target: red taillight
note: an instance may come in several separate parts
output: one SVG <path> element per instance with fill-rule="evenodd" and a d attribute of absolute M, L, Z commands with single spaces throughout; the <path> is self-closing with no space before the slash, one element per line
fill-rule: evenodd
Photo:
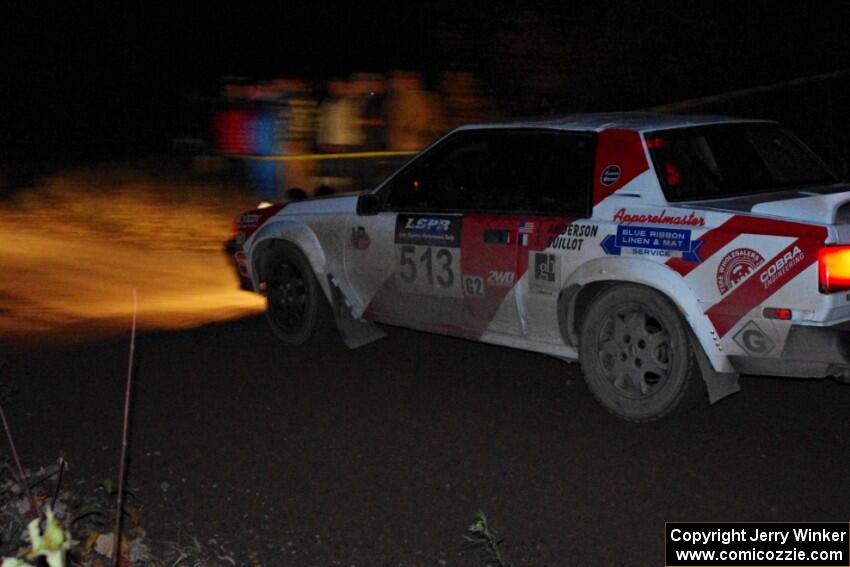
<path fill-rule="evenodd" d="M 764 318 L 771 319 L 788 320 L 792 320 L 793 316 L 793 310 L 786 308 L 771 308 L 767 307 L 763 309 L 763 314 Z"/>
<path fill-rule="evenodd" d="M 850 289 L 850 246 L 827 246 L 819 249 L 818 257 L 820 290 L 826 293 L 841 291 Z"/>

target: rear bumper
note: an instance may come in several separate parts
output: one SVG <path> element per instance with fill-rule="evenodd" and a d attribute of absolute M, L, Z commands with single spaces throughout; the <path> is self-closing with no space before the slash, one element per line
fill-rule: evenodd
<path fill-rule="evenodd" d="M 224 251 L 238 279 L 240 289 L 247 291 L 254 291 L 252 282 L 247 265 L 247 258 L 242 250 L 241 246 L 235 242 L 232 238 L 224 243 Z"/>
<path fill-rule="evenodd" d="M 829 327 L 792 326 L 780 358 L 729 357 L 738 373 L 809 378 L 835 377 L 843 381 L 850 381 L 850 321 Z"/>

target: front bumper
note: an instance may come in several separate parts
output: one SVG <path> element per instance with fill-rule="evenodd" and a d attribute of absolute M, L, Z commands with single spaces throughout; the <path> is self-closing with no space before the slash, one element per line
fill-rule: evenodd
<path fill-rule="evenodd" d="M 243 251 L 241 245 L 232 239 L 225 242 L 224 247 L 224 251 L 238 279 L 240 289 L 247 291 L 254 291 L 252 282 L 247 264 L 247 258 Z"/>
<path fill-rule="evenodd" d="M 781 355 L 777 358 L 730 357 L 732 364 L 739 373 L 808 378 L 820 378 L 831 377 L 850 382 L 850 321 L 837 325 L 826 327 L 801 326 L 795 325 L 791 327 Z"/>

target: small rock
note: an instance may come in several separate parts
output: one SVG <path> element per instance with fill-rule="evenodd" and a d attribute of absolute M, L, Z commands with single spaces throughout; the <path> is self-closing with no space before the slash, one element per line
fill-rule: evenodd
<path fill-rule="evenodd" d="M 139 564 L 145 564 L 151 561 L 151 555 L 149 547 L 141 542 L 138 538 L 130 543 L 130 548 L 129 553 L 130 563 L 134 565 Z"/>
<path fill-rule="evenodd" d="M 29 512 L 31 507 L 28 498 L 21 498 L 16 502 L 15 506 L 17 510 L 20 515 L 25 515 Z"/>
<path fill-rule="evenodd" d="M 112 555 L 114 543 L 114 538 L 113 534 L 100 534 L 95 541 L 94 549 L 97 553 L 106 557 L 111 557 Z"/>

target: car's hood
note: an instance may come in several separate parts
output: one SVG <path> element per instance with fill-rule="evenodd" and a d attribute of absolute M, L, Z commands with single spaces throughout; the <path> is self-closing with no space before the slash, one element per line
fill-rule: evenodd
<path fill-rule="evenodd" d="M 732 212 L 749 212 L 762 215 L 785 218 L 791 220 L 824 224 L 850 224 L 850 185 L 845 184 L 840 186 L 831 186 L 832 192 L 827 193 L 799 190 L 757 195 L 752 195 L 719 200 L 687 203 L 689 207 L 704 209 L 721 210 Z"/>

